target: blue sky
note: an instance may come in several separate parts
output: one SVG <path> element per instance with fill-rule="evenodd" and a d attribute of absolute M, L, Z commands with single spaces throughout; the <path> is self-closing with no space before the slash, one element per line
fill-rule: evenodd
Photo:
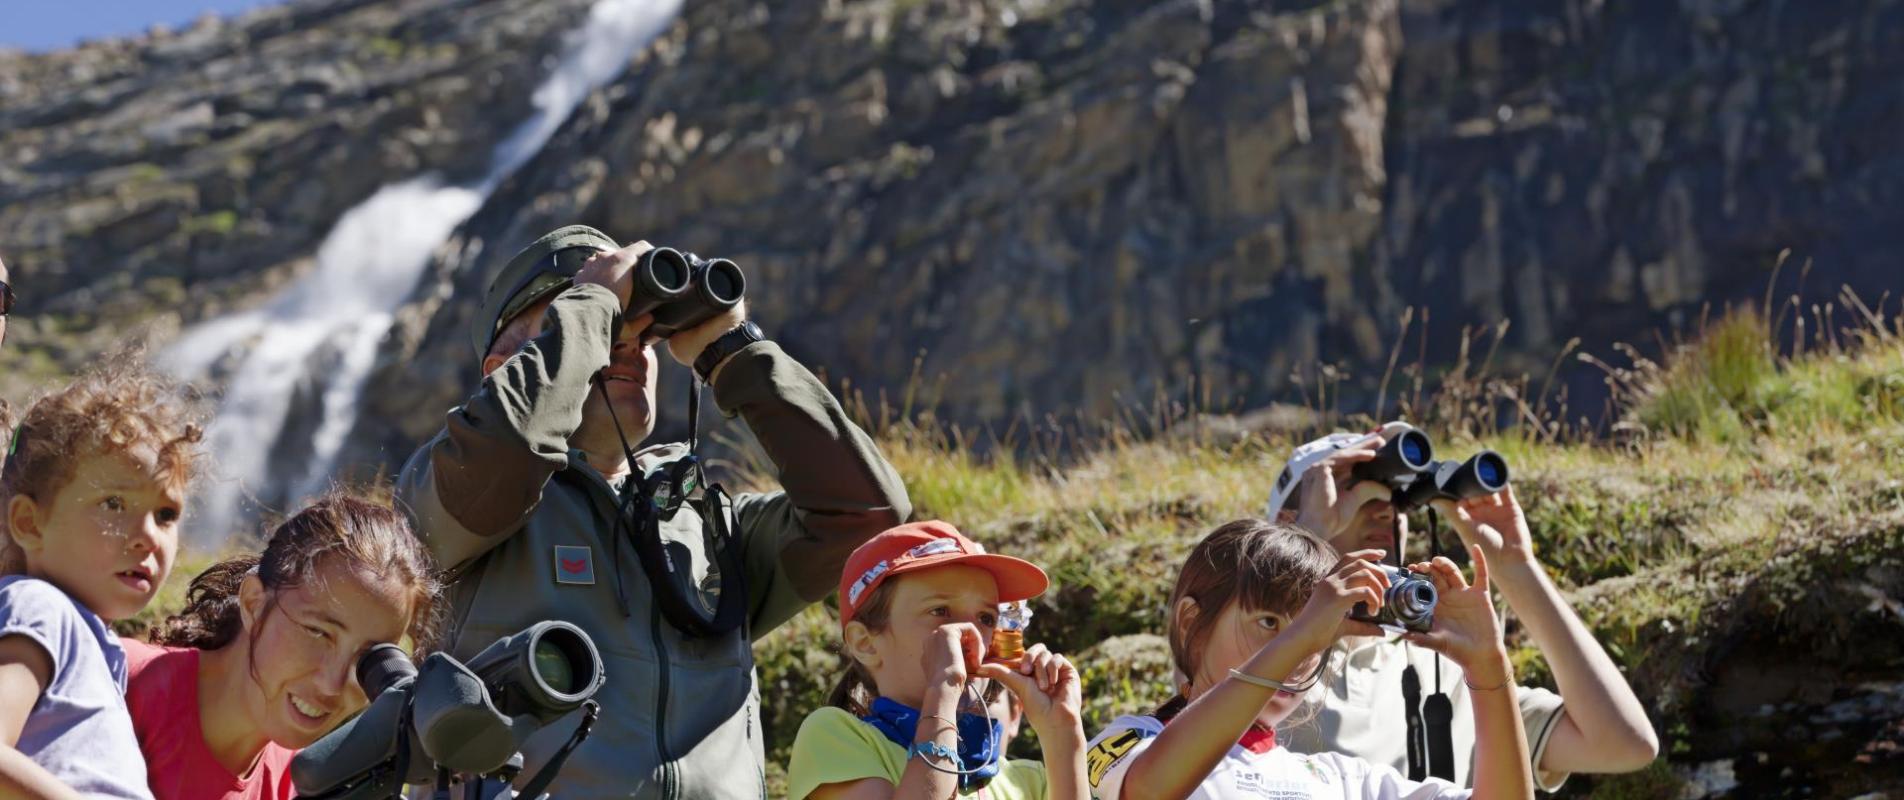
<path fill-rule="evenodd" d="M 0 0 L 0 46 L 39 51 L 68 47 L 84 39 L 119 37 L 141 33 L 152 24 L 164 23 L 179 29 L 207 11 L 227 15 L 272 3 L 276 0 Z"/>

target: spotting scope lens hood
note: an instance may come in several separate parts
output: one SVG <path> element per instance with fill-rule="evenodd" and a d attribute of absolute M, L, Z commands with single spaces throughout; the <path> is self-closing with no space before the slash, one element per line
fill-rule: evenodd
<path fill-rule="evenodd" d="M 577 626 L 563 621 L 543 621 L 490 645 L 469 661 L 469 667 L 488 688 L 497 709 L 511 717 L 529 715 L 545 724 L 574 710 L 596 693 L 605 681 L 605 669 L 592 639 Z"/>
<path fill-rule="evenodd" d="M 491 702 L 482 679 L 462 663 L 438 652 L 426 659 L 414 686 L 412 723 L 424 754 L 428 760 L 453 771 L 480 775 L 490 773 L 503 766 L 518 748 L 510 717 L 499 712 Z"/>

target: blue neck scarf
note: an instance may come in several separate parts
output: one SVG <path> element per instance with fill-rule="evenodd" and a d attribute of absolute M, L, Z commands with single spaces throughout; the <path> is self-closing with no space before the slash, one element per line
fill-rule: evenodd
<path fill-rule="evenodd" d="M 1001 770 L 1002 759 L 996 749 L 1002 738 L 1002 727 L 999 722 L 978 714 L 960 713 L 957 719 L 959 767 L 971 773 L 959 775 L 960 791 L 969 791 L 986 786 Z M 878 730 L 888 739 L 903 748 L 908 748 L 915 742 L 920 714 L 917 710 L 882 696 L 874 699 L 870 707 L 871 714 L 860 718 Z"/>

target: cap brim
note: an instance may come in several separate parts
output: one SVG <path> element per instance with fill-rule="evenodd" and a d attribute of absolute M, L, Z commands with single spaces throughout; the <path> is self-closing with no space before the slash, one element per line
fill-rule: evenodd
<path fill-rule="evenodd" d="M 991 573 L 996 581 L 1001 603 L 1029 599 L 1042 594 L 1049 586 L 1049 578 L 1041 568 L 1027 561 L 1009 556 L 990 554 L 949 553 L 942 556 L 933 556 L 909 562 L 893 569 L 888 577 L 951 564 L 973 566 Z"/>

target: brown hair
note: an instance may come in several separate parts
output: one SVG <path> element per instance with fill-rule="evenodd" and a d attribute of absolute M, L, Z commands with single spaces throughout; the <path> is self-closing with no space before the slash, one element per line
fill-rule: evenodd
<path fill-rule="evenodd" d="M 142 352 L 134 349 L 116 352 L 60 390 L 44 395 L 28 407 L 16 425 L 7 409 L 0 407 L 0 425 L 8 429 L 8 446 L 4 466 L 0 468 L 0 509 L 17 496 L 25 496 L 45 505 L 73 478 L 79 461 L 90 456 L 112 453 L 151 454 L 150 466 L 167 488 L 182 492 L 191 479 L 203 431 L 174 385 L 142 366 Z M 0 516 L 0 558 L 0 572 L 15 573 L 24 570 L 24 554 L 14 545 L 4 515 Z"/>
<path fill-rule="evenodd" d="M 433 645 L 440 587 L 432 558 L 400 512 L 341 490 L 334 490 L 276 527 L 262 553 L 242 555 L 216 563 L 192 580 L 184 610 L 166 620 L 152 637 L 156 643 L 216 650 L 232 642 L 244 628 L 239 607 L 239 588 L 244 578 L 255 571 L 275 605 L 277 592 L 323 580 L 322 573 L 331 570 L 355 571 L 381 581 L 395 581 L 408 588 L 413 605 L 407 633 L 419 653 Z"/>
<path fill-rule="evenodd" d="M 869 715 L 871 701 L 878 695 L 877 687 L 872 675 L 841 644 L 842 676 L 828 697 L 828 705 L 843 709 L 858 717 Z M 896 579 L 890 579 L 883 582 L 869 593 L 853 616 L 853 620 L 863 624 L 874 633 L 883 632 L 888 626 Z"/>
<path fill-rule="evenodd" d="M 1200 664 L 1196 663 L 1223 610 L 1236 601 L 1246 609 L 1294 615 L 1306 604 L 1316 581 L 1327 575 L 1339 558 L 1333 548 L 1323 540 L 1299 528 L 1248 517 L 1228 523 L 1206 536 L 1192 551 L 1181 570 L 1168 605 L 1168 639 L 1175 667 L 1187 678 L 1194 681 Z M 1198 610 L 1187 627 L 1179 623 L 1177 609 L 1183 598 L 1195 600 Z"/>

